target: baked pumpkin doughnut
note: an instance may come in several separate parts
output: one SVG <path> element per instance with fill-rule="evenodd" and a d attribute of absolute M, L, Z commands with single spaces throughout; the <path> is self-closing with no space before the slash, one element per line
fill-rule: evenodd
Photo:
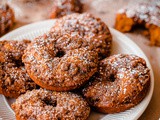
<path fill-rule="evenodd" d="M 6 96 L 7 97 L 12 97 L 16 98 L 17 97 L 21 94 L 25 93 L 27 90 L 31 90 L 37 87 L 37 86 L 30 78 L 22 62 L 22 57 L 24 50 L 30 42 L 30 41 L 25 40 L 23 41 L 0 41 L 0 93 Z"/>
<path fill-rule="evenodd" d="M 121 54 L 117 54 L 119 55 L 114 55 L 104 59 L 100 63 L 98 72 L 92 77 L 92 81 L 83 89 L 83 94 L 86 99 L 90 105 L 98 111 L 104 113 L 112 113 L 121 112 L 130 108 L 138 104 L 146 95 L 150 85 L 150 76 L 149 69 L 147 68 L 145 60 L 137 56 L 133 55 Z"/>
<path fill-rule="evenodd" d="M 74 14 L 68 15 L 61 18 L 57 20 L 56 21 L 54 25 L 50 30 L 54 32 L 57 31 L 62 34 L 68 34 L 72 36 L 80 36 L 77 38 L 81 38 L 86 42 L 87 46 L 90 46 L 90 50 L 94 50 L 99 53 L 99 58 L 105 58 L 105 57 L 110 55 L 111 49 L 112 37 L 110 32 L 106 24 L 99 18 L 97 18 L 92 15 L 88 13 L 86 13 L 80 14 L 76 13 Z"/>
<path fill-rule="evenodd" d="M 69 14 L 76 13 L 81 13 L 83 8 L 83 6 L 81 2 L 79 1 L 81 0 L 54 0 L 53 8 L 51 12 L 50 18 L 58 18 Z"/>
<path fill-rule="evenodd" d="M 57 44 L 61 41 L 67 40 L 65 41 L 67 42 L 69 39 L 73 39 L 72 37 L 68 38 L 68 40 L 66 38 L 68 37 L 49 34 L 48 35 L 44 34 L 46 35 L 37 38 L 29 45 L 28 46 L 23 56 L 23 61 L 29 75 L 32 79 L 36 83 L 42 87 L 50 90 L 61 91 L 65 91 L 74 89 L 79 87 L 82 85 L 96 72 L 98 63 L 98 56 L 96 52 L 92 51 L 90 51 L 86 48 L 78 48 L 81 46 L 74 46 L 71 41 L 71 43 L 65 44 Z M 70 40 L 73 41 L 75 40 Z"/>
<path fill-rule="evenodd" d="M 55 92 L 43 89 L 38 89 L 40 90 L 35 90 L 29 91 L 26 93 L 17 98 L 15 103 L 12 104 L 12 107 L 15 112 L 16 118 L 18 120 L 27 120 L 31 119 L 38 120 L 86 120 L 88 117 L 90 113 L 90 108 L 85 100 L 80 96 L 76 94 L 74 94 L 70 92 Z"/>
<path fill-rule="evenodd" d="M 123 32 L 127 32 L 131 31 L 134 27 L 135 26 L 139 25 L 140 26 L 144 26 L 147 30 L 149 34 L 150 38 L 150 44 L 153 45 L 160 46 L 160 12 L 160 5 L 159 5 L 154 2 L 149 2 L 151 3 L 140 3 L 136 5 L 133 6 L 129 6 L 125 8 L 119 10 L 116 16 L 115 28 L 120 31 Z"/>
<path fill-rule="evenodd" d="M 29 40 L 25 40 L 21 41 L 12 40 L 8 41 L 4 40 L 2 41 L 0 41 L 0 62 L 3 63 L 11 63 L 13 62 L 20 65 L 24 64 L 22 62 L 22 56 L 24 52 L 24 51 L 30 42 Z"/>
<path fill-rule="evenodd" d="M 13 25 L 14 21 L 15 17 L 14 19 L 14 13 L 12 9 L 6 4 L 1 4 L 0 7 L 0 36 L 7 32 Z"/>

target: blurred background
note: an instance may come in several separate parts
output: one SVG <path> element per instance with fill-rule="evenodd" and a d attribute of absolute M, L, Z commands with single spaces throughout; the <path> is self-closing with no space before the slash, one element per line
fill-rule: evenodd
<path fill-rule="evenodd" d="M 140 118 L 139 120 L 157 120 L 160 116 L 160 103 L 159 105 L 160 97 L 160 88 L 159 90 L 160 82 L 160 74 L 159 76 L 160 70 L 160 47 L 150 46 L 149 43 L 149 39 L 143 35 L 141 34 L 142 30 L 136 30 L 134 31 L 129 33 L 125 33 L 125 36 L 126 35 L 130 38 L 142 49 L 149 59 L 153 68 L 153 69 L 155 76 L 155 84 L 154 93 L 151 101 L 149 105 L 146 110 Z M 55 0 L 0 0 L 0 4 L 3 4 L 7 3 L 12 8 L 13 8 L 15 15 L 15 23 L 13 27 L 10 31 L 19 27 L 30 23 L 48 19 L 51 19 L 50 15 L 52 11 Z M 119 9 L 124 7 L 128 5 L 134 6 L 136 4 L 140 2 L 154 2 L 159 5 L 160 5 L 160 0 L 80 0 L 83 4 L 83 12 L 87 12 L 91 13 L 96 16 L 101 18 L 109 27 L 114 27 L 115 22 L 116 14 Z"/>

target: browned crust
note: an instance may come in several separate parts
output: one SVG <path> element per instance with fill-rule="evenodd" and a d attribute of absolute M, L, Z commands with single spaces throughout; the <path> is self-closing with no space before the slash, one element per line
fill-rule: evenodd
<path fill-rule="evenodd" d="M 26 93 L 17 98 L 15 102 L 11 105 L 13 109 L 15 112 L 16 119 L 20 120 L 37 119 L 55 120 L 60 119 L 77 120 L 75 119 L 82 120 L 86 120 L 88 117 L 90 113 L 90 108 L 87 102 L 79 95 L 69 92 L 56 92 L 43 89 L 38 89 L 40 90 L 35 90 L 29 91 Z"/>
<path fill-rule="evenodd" d="M 121 112 L 133 107 L 143 100 L 146 95 L 148 92 L 150 85 L 150 76 L 149 69 L 147 68 L 145 60 L 137 56 L 133 55 L 121 54 L 117 54 L 119 55 L 114 55 L 102 60 L 99 67 L 98 72 L 91 78 L 91 82 L 87 84 L 83 90 L 83 94 L 86 99 L 91 106 L 96 110 L 103 113 L 112 113 Z"/>
<path fill-rule="evenodd" d="M 150 40 L 150 45 L 160 46 L 160 20 L 159 16 L 160 16 L 159 12 L 160 8 L 157 4 L 151 3 L 143 4 L 145 3 L 142 3 L 138 4 L 134 7 L 130 7 L 122 9 L 117 13 L 115 23 L 115 28 L 120 31 L 123 32 L 130 32 L 133 28 L 135 26 L 144 26 L 149 34 L 148 33 Z M 142 6 L 144 10 L 143 10 L 140 9 Z M 144 11 L 146 12 L 144 13 L 143 11 Z"/>
<path fill-rule="evenodd" d="M 98 63 L 98 55 L 96 52 L 88 50 L 86 47 L 81 48 L 80 49 L 78 44 L 77 43 L 69 44 L 67 39 L 62 36 L 59 39 L 55 37 L 48 36 L 47 38 L 45 37 L 40 37 L 38 38 L 29 45 L 28 46 L 22 58 L 28 73 L 32 80 L 39 85 L 44 88 L 51 90 L 61 91 L 72 90 L 81 86 L 96 72 Z M 67 41 L 66 45 L 62 47 L 62 44 L 59 45 L 57 41 L 63 41 L 64 38 L 64 43 Z M 76 41 L 79 39 L 77 38 L 76 39 L 72 39 Z M 73 49 L 73 46 L 77 47 Z M 61 53 L 65 54 L 61 56 Z M 72 38 L 68 40 L 71 41 Z"/>
<path fill-rule="evenodd" d="M 68 34 L 75 37 L 80 38 L 82 38 L 84 44 L 86 41 L 86 46 L 90 47 L 90 50 L 98 52 L 99 58 L 100 59 L 102 59 L 110 55 L 111 51 L 112 41 L 112 36 L 108 27 L 101 19 L 89 13 L 77 14 L 79 13 L 73 13 L 75 14 L 68 15 L 56 20 L 55 24 L 51 29 L 52 32 L 57 32 L 62 34 L 63 35 Z"/>
<path fill-rule="evenodd" d="M 30 90 L 36 88 L 37 88 L 37 86 L 31 79 L 27 73 L 27 72 L 24 66 L 21 59 L 24 52 L 24 50 L 30 42 L 29 40 L 17 41 L 11 41 L 13 40 L 8 41 L 4 40 L 5 41 L 0 41 L 0 55 L 1 53 L 0 60 L 0 93 L 7 97 L 16 98 L 20 95 L 24 93 L 28 90 Z"/>
<path fill-rule="evenodd" d="M 59 0 L 55 0 L 52 8 L 53 8 L 51 12 L 50 18 L 58 18 L 69 14 L 76 13 L 81 13 L 83 10 L 83 6 L 81 2 L 79 1 L 81 0 L 62 0 L 64 1 Z"/>
<path fill-rule="evenodd" d="M 145 97 L 147 94 L 149 90 L 150 84 L 150 79 L 145 85 L 143 91 L 141 91 L 138 95 L 133 101 L 132 103 L 125 105 L 126 104 L 122 105 L 109 107 L 103 106 L 93 107 L 93 109 L 102 113 L 109 113 L 110 114 L 122 112 L 131 108 L 135 106 L 141 102 Z M 87 102 L 89 102 L 88 100 Z"/>
<path fill-rule="evenodd" d="M 79 82 L 78 84 L 70 86 L 65 86 L 67 87 L 63 86 L 64 87 L 60 86 L 54 86 L 56 87 L 48 85 L 44 83 L 43 82 L 43 81 L 39 79 L 35 76 L 30 74 L 30 71 L 28 71 L 28 73 L 32 80 L 34 80 L 35 83 L 43 88 L 45 88 L 49 90 L 60 91 L 68 91 L 76 89 L 84 85 L 87 81 L 88 79 L 89 81 L 90 76 L 91 76 L 98 70 L 96 68 L 92 70 L 88 75 L 88 77 L 84 78 L 81 80 L 80 79 L 81 83 Z"/>
<path fill-rule="evenodd" d="M 13 26 L 15 19 L 13 10 L 6 4 L 4 5 L 0 5 L 0 36 L 4 34 Z"/>

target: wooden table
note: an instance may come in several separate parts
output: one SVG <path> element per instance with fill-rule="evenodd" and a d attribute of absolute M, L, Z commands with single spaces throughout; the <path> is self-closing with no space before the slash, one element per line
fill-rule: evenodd
<path fill-rule="evenodd" d="M 160 47 L 149 46 L 149 39 L 142 35 L 140 31 L 138 30 L 135 31 L 131 33 L 127 33 L 124 35 L 126 35 L 134 41 L 144 52 L 150 61 L 151 64 L 154 72 L 155 80 L 155 84 L 153 96 L 149 105 L 143 114 L 139 119 L 140 120 L 158 120 L 158 119 L 160 116 Z M 136 2 L 140 2 L 140 0 L 84 0 L 82 1 L 86 4 L 85 5 L 84 7 L 86 12 L 88 12 L 92 13 L 96 16 L 100 17 L 109 27 L 114 27 L 115 17 L 116 11 L 121 8 L 129 4 L 134 5 Z M 33 14 L 33 16 L 29 16 L 31 14 L 27 14 L 28 16 L 17 16 L 17 22 L 14 28 L 14 29 L 26 24 L 45 19 L 43 18 L 47 16 L 41 17 L 40 16 L 37 20 Z M 44 10 L 43 13 L 36 13 L 42 15 L 44 14 Z M 36 8 L 33 9 L 36 10 Z M 26 20 L 27 18 L 28 20 L 28 21 Z M 152 0 L 148 0 L 150 1 Z"/>

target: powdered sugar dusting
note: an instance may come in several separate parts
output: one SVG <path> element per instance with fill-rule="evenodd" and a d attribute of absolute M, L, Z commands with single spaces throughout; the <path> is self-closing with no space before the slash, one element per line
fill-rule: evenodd
<path fill-rule="evenodd" d="M 85 45 L 90 46 L 90 49 L 98 52 L 99 56 L 100 57 L 105 58 L 103 57 L 109 56 L 111 47 L 112 39 L 112 37 L 108 28 L 106 24 L 99 18 L 94 17 L 92 14 L 86 13 L 82 13 L 84 14 L 74 14 L 65 16 L 57 20 L 54 27 L 50 28 L 52 29 L 50 30 L 54 32 L 57 31 L 62 34 L 69 34 L 72 36 L 74 36 L 80 38 L 84 41 L 85 41 Z"/>
<path fill-rule="evenodd" d="M 24 50 L 30 42 L 30 41 L 25 40 L 23 41 L 0 41 L 0 55 L 1 53 L 0 60 L 0 76 L 1 84 L 0 89 L 2 89 L 1 93 L 8 97 L 17 97 L 22 94 L 26 92 L 27 90 L 31 90 L 37 87 L 37 85 L 32 81 L 27 73 L 25 68 L 23 64 L 21 59 L 23 54 Z"/>
<path fill-rule="evenodd" d="M 100 109 L 99 106 L 103 106 L 107 108 L 102 112 L 106 111 L 106 113 L 112 113 L 113 111 L 109 109 L 114 109 L 115 105 L 116 106 L 115 111 L 118 112 L 120 106 L 120 109 L 123 105 L 124 106 L 122 110 L 124 109 L 124 110 L 133 106 L 143 99 L 145 94 L 144 93 L 142 98 L 141 96 L 141 99 L 138 97 L 139 93 L 146 91 L 146 87 L 149 83 L 150 79 L 150 75 L 149 70 L 146 65 L 145 60 L 135 55 L 117 54 L 119 55 L 114 55 L 107 58 L 106 58 L 100 62 L 100 66 L 98 72 L 90 79 L 94 79 L 91 82 L 83 91 L 84 96 L 86 97 L 90 104 L 91 105 L 95 107 Z"/>
<path fill-rule="evenodd" d="M 16 114 L 16 116 L 18 116 L 22 119 L 45 119 L 49 120 L 58 119 L 79 119 L 84 120 L 89 116 L 90 110 L 90 109 L 86 101 L 80 96 L 69 92 L 70 93 L 62 92 L 55 92 L 49 91 L 42 89 L 38 89 L 40 90 L 35 90 L 28 92 L 25 94 L 19 97 L 16 101 L 12 106 Z"/>
<path fill-rule="evenodd" d="M 81 0 L 54 0 L 54 3 L 52 9 L 53 7 L 52 12 L 50 17 L 53 18 L 60 17 L 73 13 L 78 12 L 76 13 L 81 13 L 82 11 L 82 6 L 83 6 L 81 2 L 79 1 Z"/>
<path fill-rule="evenodd" d="M 44 35 L 37 38 L 28 46 L 23 57 L 23 62 L 24 62 L 28 72 L 31 77 L 35 82 L 38 81 L 43 84 L 46 86 L 40 85 L 41 86 L 45 88 L 61 91 L 70 90 L 79 87 L 86 81 L 96 72 L 98 61 L 98 56 L 96 52 L 92 51 L 90 51 L 90 47 L 88 46 L 87 48 L 85 41 L 78 37 L 73 37 L 68 34 L 61 34 L 57 32 L 49 32 L 51 33 L 44 34 Z M 45 86 L 53 87 L 49 88 Z"/>
<path fill-rule="evenodd" d="M 135 6 L 129 6 L 126 8 L 122 9 L 117 13 L 124 13 L 128 16 L 126 17 L 134 18 L 134 20 L 142 20 L 148 23 L 159 26 L 160 28 L 160 8 L 159 4 L 153 3 L 141 3 Z"/>

